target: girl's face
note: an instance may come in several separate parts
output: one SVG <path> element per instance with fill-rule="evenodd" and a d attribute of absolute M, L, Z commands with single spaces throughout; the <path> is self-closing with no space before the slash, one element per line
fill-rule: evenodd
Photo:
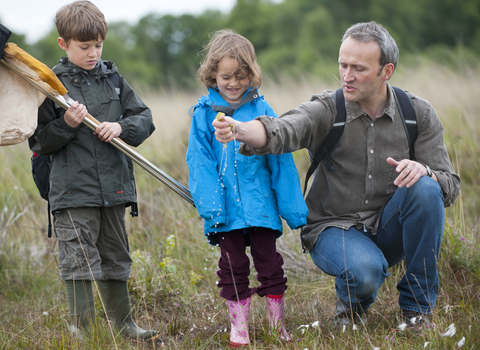
<path fill-rule="evenodd" d="M 238 62 L 234 58 L 228 57 L 224 57 L 218 62 L 217 73 L 213 77 L 215 80 L 221 96 L 229 103 L 237 103 L 241 102 L 243 96 L 249 87 L 250 82 L 246 74 L 238 70 Z"/>

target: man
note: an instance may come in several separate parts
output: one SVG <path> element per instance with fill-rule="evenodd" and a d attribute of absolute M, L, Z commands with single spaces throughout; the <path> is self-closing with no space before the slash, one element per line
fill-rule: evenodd
<path fill-rule="evenodd" d="M 302 243 L 316 265 L 324 272 L 335 277 L 337 299 L 335 323 L 344 325 L 362 320 L 361 316 L 375 300 L 378 290 L 388 275 L 388 268 L 406 260 L 406 273 L 397 285 L 401 315 L 409 327 L 414 328 L 416 323 L 428 322 L 427 314 L 431 313 L 438 294 L 439 282 L 437 264 L 444 227 L 444 207 L 453 205 L 460 192 L 460 178 L 454 172 L 443 141 L 443 127 L 433 107 L 426 101 L 408 92 L 416 113 L 418 136 L 414 145 L 415 160 L 409 159 L 409 145 L 401 116 L 397 108 L 393 89 L 388 83 L 396 67 L 399 55 L 397 45 L 385 28 L 374 22 L 354 24 L 343 36 L 339 54 L 339 68 L 347 115 L 344 133 L 331 157 L 332 171 L 322 162 L 317 169 L 306 199 L 309 210 L 307 224 L 301 234 Z M 243 155 L 274 153 L 278 154 L 306 148 L 312 156 L 332 127 L 336 114 L 334 91 L 326 91 L 276 119 L 263 116 L 247 123 L 241 123 L 227 117 L 220 121 L 214 121 L 217 141 L 225 143 L 235 139 L 243 142 L 241 149 Z"/>

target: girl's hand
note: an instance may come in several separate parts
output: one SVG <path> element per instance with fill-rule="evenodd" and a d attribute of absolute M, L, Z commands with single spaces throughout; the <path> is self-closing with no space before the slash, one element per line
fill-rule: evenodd
<path fill-rule="evenodd" d="M 71 127 L 75 128 L 79 126 L 83 121 L 84 120 L 88 113 L 87 109 L 84 105 L 80 104 L 76 100 L 66 111 L 64 117 L 65 122 Z"/>
<path fill-rule="evenodd" d="M 99 124 L 96 129 L 94 133 L 94 135 L 98 135 L 98 137 L 101 141 L 108 142 L 121 135 L 123 131 L 122 127 L 119 123 L 115 122 L 104 122 L 100 124 Z"/>
<path fill-rule="evenodd" d="M 235 134 L 238 130 L 239 127 L 242 123 L 224 115 L 220 115 L 219 113 L 212 123 L 214 128 L 217 141 L 222 143 L 226 143 L 230 142 L 235 139 Z"/>

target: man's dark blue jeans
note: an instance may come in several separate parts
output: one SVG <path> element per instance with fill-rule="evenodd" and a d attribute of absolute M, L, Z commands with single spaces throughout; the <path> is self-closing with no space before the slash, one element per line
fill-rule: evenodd
<path fill-rule="evenodd" d="M 313 261 L 322 271 L 336 278 L 335 283 L 337 296 L 343 300 L 354 311 L 365 311 L 375 301 L 378 290 L 388 275 L 387 269 L 406 259 L 406 272 L 396 286 L 400 293 L 399 304 L 402 309 L 429 314 L 436 302 L 439 286 L 437 264 L 444 228 L 445 215 L 442 190 L 437 182 L 424 175 L 410 188 L 403 187 L 397 190 L 384 208 L 377 236 L 352 227 L 347 230 L 335 227 L 329 227 L 321 233 L 314 247 L 310 252 Z"/>

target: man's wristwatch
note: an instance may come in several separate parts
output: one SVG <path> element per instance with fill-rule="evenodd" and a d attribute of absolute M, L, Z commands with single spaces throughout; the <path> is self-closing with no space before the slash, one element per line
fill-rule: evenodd
<path fill-rule="evenodd" d="M 428 165 L 424 164 L 425 168 L 426 168 L 427 174 L 428 177 L 432 177 L 433 174 L 432 171 Z"/>

